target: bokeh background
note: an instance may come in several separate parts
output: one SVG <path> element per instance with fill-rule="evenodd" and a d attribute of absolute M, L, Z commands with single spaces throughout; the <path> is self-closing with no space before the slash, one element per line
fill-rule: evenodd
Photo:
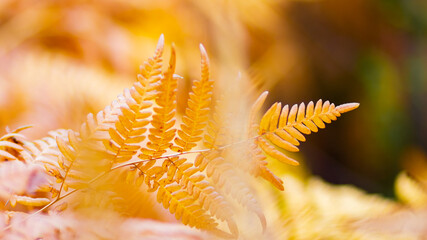
<path fill-rule="evenodd" d="M 175 42 L 178 56 L 177 72 L 186 78 L 180 85 L 180 98 L 184 99 L 192 79 L 197 78 L 199 73 L 199 61 L 198 44 L 203 42 L 211 58 L 213 77 L 223 85 L 236 79 L 239 72 L 259 90 L 270 90 L 267 106 L 276 101 L 291 104 L 320 99 L 329 100 L 337 104 L 348 102 L 361 102 L 359 109 L 347 114 L 324 131 L 308 136 L 308 142 L 302 145 L 299 159 L 306 163 L 307 170 L 331 183 L 355 185 L 367 191 L 393 197 L 393 182 L 402 169 L 416 171 L 418 164 L 426 159 L 427 145 L 427 14 L 427 2 L 420 0 L 355 0 L 351 1 L 329 0 L 213 0 L 209 1 L 189 0 L 126 1 L 118 0 L 89 1 L 77 0 L 1 0 L 0 5 L 0 128 L 2 133 L 7 125 L 12 128 L 27 124 L 35 125 L 26 135 L 32 138 L 43 137 L 48 130 L 60 128 L 77 128 L 87 113 L 99 111 L 135 79 L 139 64 L 152 54 L 160 34 L 164 34 L 168 45 Z"/>

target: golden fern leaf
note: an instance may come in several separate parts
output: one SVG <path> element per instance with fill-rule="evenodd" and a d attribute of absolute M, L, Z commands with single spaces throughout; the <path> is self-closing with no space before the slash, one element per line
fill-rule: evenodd
<path fill-rule="evenodd" d="M 150 159 L 159 157 L 165 153 L 167 149 L 171 146 L 171 142 L 175 135 L 175 129 L 172 129 L 175 123 L 176 97 L 177 81 L 178 77 L 174 76 L 176 61 L 175 47 L 172 44 L 172 48 L 169 66 L 167 71 L 163 73 L 156 87 L 157 94 L 155 100 L 157 106 L 153 108 L 154 113 L 151 123 L 152 127 L 150 128 L 148 137 L 150 141 L 146 144 L 148 148 L 142 148 L 141 153 L 138 157 L 142 159 Z M 138 168 L 144 172 L 154 165 L 156 160 L 146 162 L 144 166 L 138 165 Z M 165 171 L 167 171 L 167 167 L 164 167 Z"/>
<path fill-rule="evenodd" d="M 284 150 L 292 152 L 299 152 L 298 146 L 300 141 L 306 141 L 304 136 L 318 131 L 318 128 L 325 128 L 325 123 L 330 123 L 335 120 L 343 113 L 356 109 L 359 105 L 358 103 L 351 103 L 340 105 L 336 107 L 328 101 L 323 103 L 322 100 L 318 100 L 315 106 L 312 100 L 306 107 L 303 102 L 299 106 L 295 104 L 289 109 L 288 104 L 282 108 L 280 103 L 274 103 L 263 116 L 259 125 L 254 124 L 255 115 L 265 100 L 268 93 L 264 92 L 258 99 L 253 106 L 251 113 L 251 128 L 250 135 L 255 136 L 254 130 L 258 129 L 257 137 L 255 139 L 255 143 L 265 154 L 282 162 L 292 165 L 298 165 L 299 163 L 282 152 Z M 259 160 L 255 168 L 256 174 L 271 182 L 275 186 L 283 191 L 282 181 L 270 171 L 266 166 L 266 162 L 260 156 L 259 152 L 252 155 Z"/>
<path fill-rule="evenodd" d="M 16 150 L 18 154 L 11 154 L 18 159 L 29 159 L 35 163 L 44 165 L 48 173 L 56 178 L 57 184 L 50 187 L 55 199 L 52 204 L 61 199 L 61 193 L 69 188 L 84 189 L 94 194 L 87 195 L 89 200 L 94 197 L 107 205 L 115 202 L 116 194 L 93 183 L 95 179 L 120 167 L 132 166 L 125 170 L 127 182 L 135 180 L 136 185 L 146 183 L 149 192 L 157 192 L 157 201 L 185 224 L 212 232 L 223 237 L 237 237 L 239 232 L 234 219 L 234 213 L 229 196 L 251 211 L 257 214 L 264 229 L 266 228 L 266 221 L 260 206 L 249 185 L 242 181 L 241 176 L 245 172 L 262 177 L 283 191 L 283 182 L 268 169 L 266 155 L 294 165 L 299 164 L 284 154 L 281 150 L 296 151 L 300 141 L 305 141 L 304 135 L 316 131 L 337 118 L 340 114 L 357 108 L 357 103 L 336 106 L 327 102 L 309 103 L 306 110 L 305 104 L 282 107 L 280 103 L 274 104 L 262 117 L 260 124 L 256 124 L 256 115 L 266 98 L 268 93 L 263 93 L 255 103 L 250 115 L 249 139 L 241 139 L 241 130 L 233 134 L 228 133 L 228 138 L 221 137 L 230 129 L 216 108 L 214 114 L 210 117 L 210 111 L 214 81 L 209 79 L 209 60 L 204 47 L 200 44 L 201 58 L 201 79 L 194 81 L 180 129 L 175 129 L 176 94 L 178 77 L 174 74 L 176 62 L 175 51 L 173 45 L 168 69 L 162 73 L 162 55 L 165 41 L 161 34 L 154 56 L 146 61 L 141 67 L 141 71 L 136 82 L 108 106 L 95 115 L 89 114 L 78 132 L 70 131 L 65 132 L 59 131 L 53 136 L 25 145 L 23 151 L 13 144 L 0 142 L 0 158 L 4 155 L 2 149 L 9 153 Z M 199 150 L 194 163 L 181 155 L 195 152 L 190 151 L 202 142 L 207 149 Z M 36 205 L 41 203 L 40 199 L 29 199 L 24 196 L 15 196 L 13 200 Z M 228 224 L 229 233 L 219 229 L 217 220 Z M 139 161 L 128 161 L 138 154 Z M 169 150 L 175 154 L 166 155 Z M 239 138 L 239 146 L 234 138 Z"/>
<path fill-rule="evenodd" d="M 176 183 L 167 184 L 165 179 L 158 183 L 159 187 L 157 195 L 157 201 L 163 204 L 163 207 L 167 209 L 173 214 L 174 214 L 177 220 L 181 220 L 184 224 L 201 229 L 204 229 L 214 233 L 222 237 L 231 237 L 231 235 L 218 229 L 216 221 L 209 215 L 202 205 L 198 204 L 196 199 L 191 196 L 187 191 L 181 189 L 181 186 Z"/>
<path fill-rule="evenodd" d="M 115 127 L 109 128 L 109 134 L 111 138 L 104 141 L 105 145 L 114 155 L 113 163 L 124 162 L 129 160 L 136 154 L 139 149 L 143 153 L 138 156 L 144 159 L 151 159 L 152 155 L 160 156 L 164 153 L 165 143 L 160 142 L 158 147 L 151 147 L 156 149 L 152 150 L 145 148 L 141 148 L 140 143 L 144 141 L 146 137 L 147 125 L 151 122 L 147 119 L 152 116 L 152 111 L 151 107 L 153 98 L 156 98 L 156 102 L 162 106 L 168 106 L 171 102 L 166 98 L 167 103 L 162 105 L 165 97 L 168 98 L 170 94 L 163 89 L 175 91 L 176 85 L 173 84 L 174 79 L 173 74 L 175 67 L 175 53 L 173 47 L 170 66 L 163 78 L 161 75 L 163 48 L 164 50 L 164 38 L 161 34 L 154 56 L 150 58 L 140 67 L 142 73 L 138 75 L 138 82 L 134 83 L 130 90 L 125 90 L 121 97 L 124 99 L 125 105 L 121 107 L 121 112 L 118 116 L 118 120 L 115 123 Z M 142 168 L 142 164 L 135 165 L 141 170 L 136 178 L 136 182 L 138 185 L 142 183 L 145 171 L 154 165 L 155 161 L 150 161 Z M 160 138 L 162 142 L 165 134 L 151 129 L 149 134 L 150 142 L 146 145 L 150 148 L 153 144 L 154 140 Z M 151 124 L 160 129 L 166 126 L 159 126 L 164 118 L 170 116 L 165 112 L 165 116 L 154 115 Z M 137 173 L 136 168 L 132 168 L 132 171 L 128 172 L 127 182 L 133 182 Z M 154 112 L 162 112 L 161 108 L 154 108 Z M 161 135 L 156 138 L 153 134 Z M 174 97 L 172 95 L 172 104 Z M 170 126 L 170 122 L 166 124 Z M 165 148 L 169 148 L 168 144 Z M 174 105 L 171 110 L 174 110 Z"/>
<path fill-rule="evenodd" d="M 134 83 L 130 89 L 125 89 L 123 93 L 116 98 L 111 104 L 95 115 L 91 114 L 87 114 L 87 120 L 81 125 L 78 137 L 74 134 L 72 134 L 74 141 L 74 146 L 71 146 L 71 139 L 68 143 L 59 139 L 57 144 L 61 152 L 64 156 L 60 158 L 60 161 L 66 161 L 70 163 L 68 173 L 58 179 L 62 184 L 60 190 L 64 186 L 66 190 L 71 183 L 74 187 L 81 188 L 86 186 L 89 181 L 98 175 L 110 169 L 113 164 L 129 160 L 142 147 L 138 144 L 145 139 L 146 125 L 150 122 L 146 119 L 151 116 L 151 111 L 146 110 L 153 104 L 150 100 L 154 97 L 154 87 L 159 79 L 162 65 L 162 56 L 164 45 L 164 38 L 161 34 L 154 56 L 144 63 L 141 67 L 141 72 L 138 76 L 138 81 Z M 65 184 L 65 178 L 71 177 L 70 184 Z M 86 164 L 92 167 L 81 167 Z"/>
<path fill-rule="evenodd" d="M 123 127 L 129 127 L 125 118 L 119 119 L 118 115 L 122 114 L 123 107 L 134 110 L 135 106 L 134 100 L 136 99 L 140 100 L 139 96 L 144 96 L 144 100 L 152 99 L 154 95 L 152 91 L 160 76 L 162 64 L 162 57 L 164 46 L 164 38 L 162 34 L 159 39 L 155 53 L 153 57 L 148 59 L 140 68 L 142 72 L 137 76 L 138 82 L 134 83 L 132 90 L 125 90 L 124 95 L 121 95 L 108 106 L 94 116 L 93 114 L 88 114 L 86 122 L 82 124 L 79 132 L 81 139 L 91 139 L 104 141 L 110 137 L 108 133 L 111 128 L 115 129 L 117 120 L 120 120 Z M 142 102 L 142 107 L 145 107 L 146 102 Z"/>
<path fill-rule="evenodd" d="M 143 141 L 146 137 L 144 134 L 147 130 L 146 126 L 151 122 L 147 119 L 151 116 L 151 110 L 147 110 L 152 106 L 152 102 L 147 100 L 147 96 L 151 98 L 151 94 L 146 92 L 149 90 L 149 84 L 147 80 L 142 78 L 134 84 L 132 88 L 124 90 L 123 95 L 119 96 L 124 99 L 125 104 L 119 108 L 121 112 L 118 116 L 118 120 L 114 123 L 114 127 L 110 127 L 108 131 L 110 138 L 104 141 L 104 145 L 111 151 L 114 156 L 112 163 L 124 162 L 130 160 L 137 152 L 140 148 L 139 143 Z"/>
<path fill-rule="evenodd" d="M 255 213 L 258 217 L 264 230 L 266 229 L 266 220 L 260 205 L 253 194 L 250 188 L 245 181 L 242 181 L 241 175 L 235 167 L 233 166 L 232 161 L 228 161 L 222 157 L 222 151 L 215 150 L 207 153 L 202 153 L 198 155 L 195 161 L 195 166 L 199 167 L 200 171 L 206 171 L 206 175 L 210 180 L 215 188 L 218 189 L 234 199 L 244 207 L 245 207 L 250 211 Z"/>
<path fill-rule="evenodd" d="M 140 163 L 131 169 L 133 170 L 128 173 L 127 182 L 131 182 L 136 178 L 135 183 L 140 184 L 145 180 L 148 185 L 152 176 L 149 174 L 153 171 L 147 171 L 157 162 L 152 158 L 157 158 L 163 155 L 170 146 L 172 145 L 171 142 L 175 136 L 175 129 L 172 129 L 175 123 L 176 100 L 177 82 L 178 77 L 174 75 L 176 60 L 175 48 L 172 44 L 172 48 L 169 66 L 166 72 L 159 78 L 157 82 L 151 82 L 156 86 L 155 102 L 157 106 L 153 108 L 153 115 L 150 124 L 153 126 L 149 128 L 148 138 L 150 141 L 146 143 L 147 148 L 143 147 L 138 157 L 142 159 L 152 160 L 153 161 L 148 161 L 144 164 Z M 163 173 L 167 172 L 169 168 L 165 167 Z M 136 176 L 136 170 L 139 169 L 139 176 Z M 160 175 L 160 172 L 156 172 L 157 175 Z"/>
<path fill-rule="evenodd" d="M 153 116 L 152 127 L 148 136 L 150 141 L 147 145 L 152 151 L 147 151 L 139 156 L 142 159 L 150 159 L 158 157 L 165 153 L 167 148 L 180 152 L 191 150 L 201 138 L 202 131 L 208 120 L 209 109 L 211 94 L 213 81 L 209 80 L 208 60 L 206 52 L 201 45 L 202 59 L 202 80 L 194 82 L 193 91 L 190 95 L 187 111 L 182 124 L 175 142 L 179 146 L 172 146 L 171 141 L 175 135 L 175 129 L 170 129 L 174 126 L 175 118 L 177 78 L 173 76 L 175 65 L 175 51 L 173 47 L 169 67 L 166 73 L 164 73 L 156 90 L 158 91 L 156 102 L 158 106 L 154 108 L 155 113 Z M 199 199 L 201 206 L 219 219 L 227 222 L 231 231 L 237 234 L 237 229 L 230 213 L 230 207 L 222 198 L 204 178 L 203 174 L 196 174 L 200 170 L 194 167 L 192 163 L 186 162 L 186 158 L 173 157 L 163 161 L 162 167 L 158 166 L 152 167 L 155 161 L 149 161 L 143 166 L 137 166 L 141 173 L 140 178 L 144 178 L 144 182 L 150 187 L 150 191 L 158 190 L 160 186 L 157 182 L 164 182 L 168 183 L 175 182 L 192 197 Z M 166 176 L 160 180 L 164 173 Z"/>
<path fill-rule="evenodd" d="M 208 211 L 214 216 L 223 221 L 226 221 L 230 230 L 233 235 L 237 235 L 238 233 L 237 227 L 233 217 L 233 212 L 231 207 L 225 199 L 211 183 L 207 181 L 205 175 L 201 173 L 202 169 L 194 167 L 193 163 L 185 162 L 186 159 L 177 157 L 174 161 L 170 160 L 171 164 L 169 164 L 167 174 L 164 181 L 169 182 L 174 181 L 181 186 L 181 190 L 186 191 L 191 197 L 195 198 L 200 205 L 207 211 Z"/>
<path fill-rule="evenodd" d="M 157 96 L 155 100 L 157 107 L 154 107 L 153 112 L 154 110 L 153 118 L 151 122 L 152 127 L 149 130 L 150 133 L 148 137 L 150 141 L 147 143 L 147 147 L 154 151 L 149 157 L 158 157 L 165 153 L 167 149 L 171 146 L 171 142 L 175 135 L 176 130 L 172 128 L 175 124 L 177 82 L 178 77 L 174 76 L 176 61 L 176 57 L 174 45 L 172 47 L 170 61 L 168 70 L 163 75 L 157 88 Z M 140 157 L 144 159 L 144 156 Z"/>
<path fill-rule="evenodd" d="M 268 162 L 267 163 L 267 158 L 263 152 L 254 141 L 252 144 L 251 142 L 250 148 L 248 151 L 250 155 L 249 159 L 253 160 L 251 162 L 251 166 L 250 173 L 256 177 L 260 176 L 271 183 L 272 184 L 277 188 L 282 191 L 284 190 L 283 183 L 283 181 L 272 172 L 271 171 L 267 166 Z"/>
<path fill-rule="evenodd" d="M 220 195 L 227 195 L 234 199 L 240 204 L 245 207 L 250 211 L 255 213 L 259 218 L 264 231 L 266 228 L 266 220 L 261 207 L 248 185 L 241 179 L 243 171 L 239 171 L 235 166 L 240 166 L 244 162 L 245 168 L 249 165 L 246 161 L 241 161 L 241 156 L 243 155 L 237 156 L 245 150 L 237 147 L 237 146 L 226 148 L 227 144 L 232 144 L 233 142 L 226 125 L 227 121 L 224 117 L 225 113 L 220 112 L 219 103 L 217 103 L 211 120 L 210 120 L 203 138 L 203 145 L 212 151 L 204 152 L 198 154 L 195 160 L 194 165 L 199 168 L 199 171 L 206 175 L 207 179 L 218 192 Z M 234 152 L 238 154 L 229 154 Z"/>
<path fill-rule="evenodd" d="M 261 121 L 259 129 L 259 133 L 262 137 L 257 138 L 258 144 L 265 153 L 283 162 L 293 165 L 298 165 L 298 162 L 282 153 L 277 148 L 293 152 L 300 151 L 297 147 L 299 145 L 299 141 L 305 141 L 305 138 L 303 134 L 307 135 L 318 131 L 318 128 L 325 128 L 325 123 L 330 123 L 343 113 L 356 109 L 360 105 L 357 103 L 352 103 L 340 105 L 336 107 L 328 101 L 322 103 L 322 100 L 318 100 L 315 107 L 313 102 L 310 102 L 307 106 L 307 111 L 304 103 L 297 105 L 293 105 L 290 110 L 287 104 L 281 109 L 281 103 L 272 104 L 274 105 L 266 112 Z"/>
<path fill-rule="evenodd" d="M 200 45 L 201 57 L 201 64 L 202 68 L 201 73 L 201 79 L 193 82 L 192 92 L 190 92 L 184 117 L 182 119 L 183 123 L 177 133 L 179 137 L 175 138 L 175 143 L 179 146 L 175 146 L 171 149 L 178 152 L 185 152 L 190 150 L 195 147 L 202 138 L 203 131 L 209 119 L 211 100 L 214 80 L 209 79 L 209 60 L 206 51 L 202 45 Z"/>

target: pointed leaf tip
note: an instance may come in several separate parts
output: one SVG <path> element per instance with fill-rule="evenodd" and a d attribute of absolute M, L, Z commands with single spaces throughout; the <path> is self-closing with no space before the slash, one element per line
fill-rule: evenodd
<path fill-rule="evenodd" d="M 337 110 L 341 113 L 343 113 L 351 111 L 359 107 L 360 104 L 358 103 L 346 103 L 348 104 L 343 104 L 336 107 L 336 111 Z"/>
<path fill-rule="evenodd" d="M 263 98 L 265 101 L 265 99 L 269 93 L 269 91 L 264 91 L 260 96 L 259 98 Z"/>
<path fill-rule="evenodd" d="M 161 34 L 158 41 L 156 48 L 157 52 L 161 53 L 163 51 L 164 45 L 164 41 L 165 43 L 164 39 L 164 35 L 162 34 Z"/>
<path fill-rule="evenodd" d="M 199 46 L 200 50 L 202 54 L 203 55 L 207 55 L 206 52 L 206 51 L 202 43 L 200 43 Z"/>
<path fill-rule="evenodd" d="M 209 60 L 208 55 L 205 48 L 204 48 L 203 44 L 200 44 L 199 46 L 201 54 L 202 62 L 203 60 L 205 61 L 208 66 L 209 64 Z"/>
<path fill-rule="evenodd" d="M 158 41 L 158 46 L 161 45 L 163 46 L 164 44 L 164 34 L 161 34 Z"/>

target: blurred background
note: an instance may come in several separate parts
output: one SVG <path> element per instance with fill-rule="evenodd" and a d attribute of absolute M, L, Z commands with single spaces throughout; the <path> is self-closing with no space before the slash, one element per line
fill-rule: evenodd
<path fill-rule="evenodd" d="M 258 91 L 269 90 L 268 106 L 275 101 L 291 104 L 321 99 L 340 104 L 348 102 L 361 102 L 360 107 L 318 133 L 308 136 L 308 142 L 302 145 L 299 159 L 306 163 L 308 171 L 332 183 L 355 185 L 367 191 L 393 197 L 393 184 L 398 172 L 404 169 L 415 171 L 420 162 L 425 162 L 427 149 L 427 12 L 427 2 L 419 0 L 355 0 L 351 1 L 329 0 L 213 0 L 209 1 L 189 0 L 126 1 L 116 0 L 91 1 L 75 0 L 1 0 L 0 6 L 0 133 L 8 126 L 12 128 L 28 124 L 35 125 L 25 134 L 33 139 L 45 136 L 48 130 L 60 128 L 77 128 L 87 113 L 99 111 L 134 80 L 140 64 L 152 54 L 160 34 L 165 34 L 167 46 L 174 42 L 177 49 L 177 73 L 185 77 L 185 81 L 180 83 L 180 99 L 185 99 L 191 80 L 198 77 L 200 71 L 198 45 L 204 43 L 212 62 L 212 77 L 223 86 L 237 78 L 239 71 Z M 185 100 L 178 106 L 183 109 Z"/>

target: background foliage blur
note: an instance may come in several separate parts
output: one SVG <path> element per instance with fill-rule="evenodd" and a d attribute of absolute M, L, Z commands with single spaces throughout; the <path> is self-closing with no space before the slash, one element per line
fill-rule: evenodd
<path fill-rule="evenodd" d="M 199 69 L 192 67 L 199 63 L 198 43 L 204 43 L 212 61 L 214 78 L 222 85 L 234 83 L 239 71 L 259 90 L 271 90 L 269 106 L 274 100 L 292 104 L 322 98 L 336 103 L 361 102 L 361 107 L 319 133 L 308 137 L 308 143 L 301 145 L 301 155 L 311 172 L 332 183 L 353 184 L 369 191 L 392 196 L 394 180 L 401 169 L 416 171 L 417 161 L 424 161 L 427 148 L 427 38 L 427 2 L 419 0 L 356 0 L 350 1 L 328 0 L 237 0 L 233 1 L 219 0 L 206 1 L 190 0 L 127 1 L 115 0 L 92 1 L 72 0 L 1 0 L 0 5 L 0 129 L 34 123 L 26 136 L 41 137 L 49 130 L 65 127 L 76 128 L 88 112 L 98 111 L 134 79 L 140 63 L 151 54 L 160 34 L 164 32 L 168 44 L 175 42 L 178 53 L 178 72 L 185 76 L 186 82 L 180 84 L 180 88 L 189 89 L 191 79 L 198 77 Z"/>

